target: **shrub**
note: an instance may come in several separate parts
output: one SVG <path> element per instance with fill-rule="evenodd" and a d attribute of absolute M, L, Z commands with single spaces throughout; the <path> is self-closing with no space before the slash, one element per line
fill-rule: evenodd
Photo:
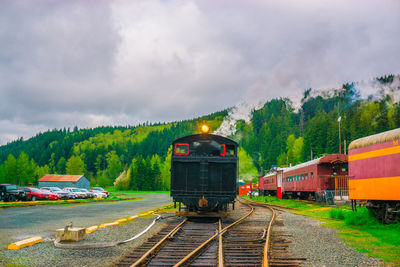
<path fill-rule="evenodd" d="M 345 218 L 344 211 L 340 209 L 338 209 L 332 208 L 329 213 L 329 216 L 332 218 L 339 219 L 343 220 Z"/>
<path fill-rule="evenodd" d="M 329 215 L 332 218 L 343 220 L 344 220 L 347 225 L 369 225 L 378 223 L 378 221 L 373 215 L 371 211 L 364 207 L 359 209 L 358 208 L 357 212 L 348 210 L 340 209 L 336 209 L 334 208 L 330 210 Z"/>
<path fill-rule="evenodd" d="M 348 212 L 345 216 L 345 223 L 349 225 L 368 225 L 375 224 L 378 222 L 376 218 L 372 216 L 371 217 L 371 212 L 365 207 L 358 209 L 357 212 Z"/>

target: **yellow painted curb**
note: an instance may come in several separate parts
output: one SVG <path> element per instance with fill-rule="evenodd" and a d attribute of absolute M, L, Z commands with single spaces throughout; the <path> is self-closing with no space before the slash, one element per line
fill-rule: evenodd
<path fill-rule="evenodd" d="M 98 230 L 99 228 L 99 226 L 93 226 L 86 228 L 85 232 L 87 233 L 85 234 L 89 234 L 93 232 Z"/>
<path fill-rule="evenodd" d="M 138 215 L 134 215 L 136 216 L 131 216 L 127 218 L 129 220 L 133 220 L 139 217 Z"/>
<path fill-rule="evenodd" d="M 155 211 L 152 210 L 150 211 L 148 211 L 139 215 L 140 216 L 145 216 L 149 215 Z"/>
<path fill-rule="evenodd" d="M 120 224 L 117 222 L 113 222 L 111 223 L 100 224 L 99 227 L 100 228 L 104 228 L 113 226 L 117 226 Z"/>
<path fill-rule="evenodd" d="M 123 219 L 119 219 L 114 222 L 118 222 L 119 224 L 129 221 L 125 218 L 121 218 Z"/>
<path fill-rule="evenodd" d="M 41 237 L 38 236 L 23 240 L 10 244 L 8 247 L 9 250 L 18 250 L 24 247 L 31 246 L 37 243 L 43 242 L 43 241 L 42 237 Z"/>

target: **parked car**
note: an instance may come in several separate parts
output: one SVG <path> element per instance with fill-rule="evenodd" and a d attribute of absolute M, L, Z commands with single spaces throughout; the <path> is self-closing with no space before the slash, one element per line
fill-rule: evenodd
<path fill-rule="evenodd" d="M 81 192 L 78 188 L 72 187 L 67 187 L 69 188 L 65 188 L 63 189 L 73 193 L 78 197 L 76 198 L 87 198 L 87 194 L 85 192 Z"/>
<path fill-rule="evenodd" d="M 24 200 L 26 199 L 26 195 L 24 191 L 19 189 L 18 189 L 16 185 L 8 184 L 0 184 L 0 200 L 1 200 L 5 202 L 12 202 L 18 200 Z"/>
<path fill-rule="evenodd" d="M 53 200 L 58 200 L 60 199 L 59 195 L 49 191 L 45 192 L 46 191 L 41 191 L 45 193 L 46 197 L 46 199 Z"/>
<path fill-rule="evenodd" d="M 68 191 L 60 189 L 61 188 L 55 187 L 43 187 L 39 189 L 41 190 L 45 190 L 53 193 L 58 195 L 60 199 L 63 199 L 76 198 L 76 195 Z"/>
<path fill-rule="evenodd" d="M 94 190 L 90 190 L 90 193 L 91 191 L 94 195 L 94 198 L 106 198 L 107 196 L 107 194 L 100 191 Z"/>
<path fill-rule="evenodd" d="M 33 201 L 40 200 L 58 200 L 59 198 L 59 196 L 50 192 L 48 192 L 42 191 L 36 188 L 28 187 L 22 187 L 20 188 L 22 191 L 23 189 L 26 194 L 26 199 L 29 200 Z"/>
<path fill-rule="evenodd" d="M 107 197 L 109 196 L 109 192 L 105 190 L 101 187 L 93 187 L 89 190 L 93 191 L 105 193 Z"/>
<path fill-rule="evenodd" d="M 94 194 L 88 190 L 83 188 L 78 188 L 80 191 L 85 193 L 88 199 L 89 198 L 93 198 L 94 196 Z"/>

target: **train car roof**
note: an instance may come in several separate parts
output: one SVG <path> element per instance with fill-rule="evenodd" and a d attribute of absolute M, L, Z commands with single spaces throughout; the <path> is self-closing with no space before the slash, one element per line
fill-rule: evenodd
<path fill-rule="evenodd" d="M 326 163 L 341 162 L 347 162 L 348 160 L 348 155 L 340 154 L 332 154 L 324 156 L 323 156 L 294 166 L 290 167 L 284 168 L 284 172 L 287 172 L 301 168 L 309 166 L 316 164 Z"/>
<path fill-rule="evenodd" d="M 277 168 L 273 171 L 271 171 L 267 173 L 266 174 L 259 177 L 260 178 L 265 178 L 270 177 L 276 175 L 277 171 L 284 171 L 288 168 L 286 167 L 279 167 Z"/>
<path fill-rule="evenodd" d="M 191 135 L 179 138 L 172 142 L 175 143 L 180 143 L 192 141 L 201 140 L 215 140 L 221 143 L 229 144 L 233 144 L 237 146 L 239 145 L 234 141 L 228 138 L 222 136 L 210 134 L 193 134 L 195 135 Z"/>
<path fill-rule="evenodd" d="M 350 143 L 349 148 L 349 150 L 354 149 L 361 148 L 372 145 L 400 139 L 400 128 L 399 128 L 388 131 L 369 136 L 357 139 Z"/>

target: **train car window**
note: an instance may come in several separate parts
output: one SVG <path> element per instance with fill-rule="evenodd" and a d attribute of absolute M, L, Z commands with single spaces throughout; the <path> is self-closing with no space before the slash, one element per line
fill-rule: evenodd
<path fill-rule="evenodd" d="M 222 156 L 226 156 L 226 145 L 225 144 L 221 144 L 221 151 L 220 155 Z"/>
<path fill-rule="evenodd" d="M 233 145 L 226 145 L 226 156 L 235 156 L 235 146 Z"/>
<path fill-rule="evenodd" d="M 220 156 L 221 154 L 221 144 L 213 140 L 201 140 L 193 142 L 193 149 L 190 153 L 191 155 L 195 155 Z"/>
<path fill-rule="evenodd" d="M 310 174 L 310 178 L 312 181 L 313 177 L 313 172 L 311 172 Z"/>
<path fill-rule="evenodd" d="M 184 144 L 178 143 L 176 144 L 175 145 L 175 154 L 178 155 L 189 155 L 189 144 Z"/>
<path fill-rule="evenodd" d="M 308 174 L 306 172 L 305 176 L 305 180 L 308 180 Z"/>

